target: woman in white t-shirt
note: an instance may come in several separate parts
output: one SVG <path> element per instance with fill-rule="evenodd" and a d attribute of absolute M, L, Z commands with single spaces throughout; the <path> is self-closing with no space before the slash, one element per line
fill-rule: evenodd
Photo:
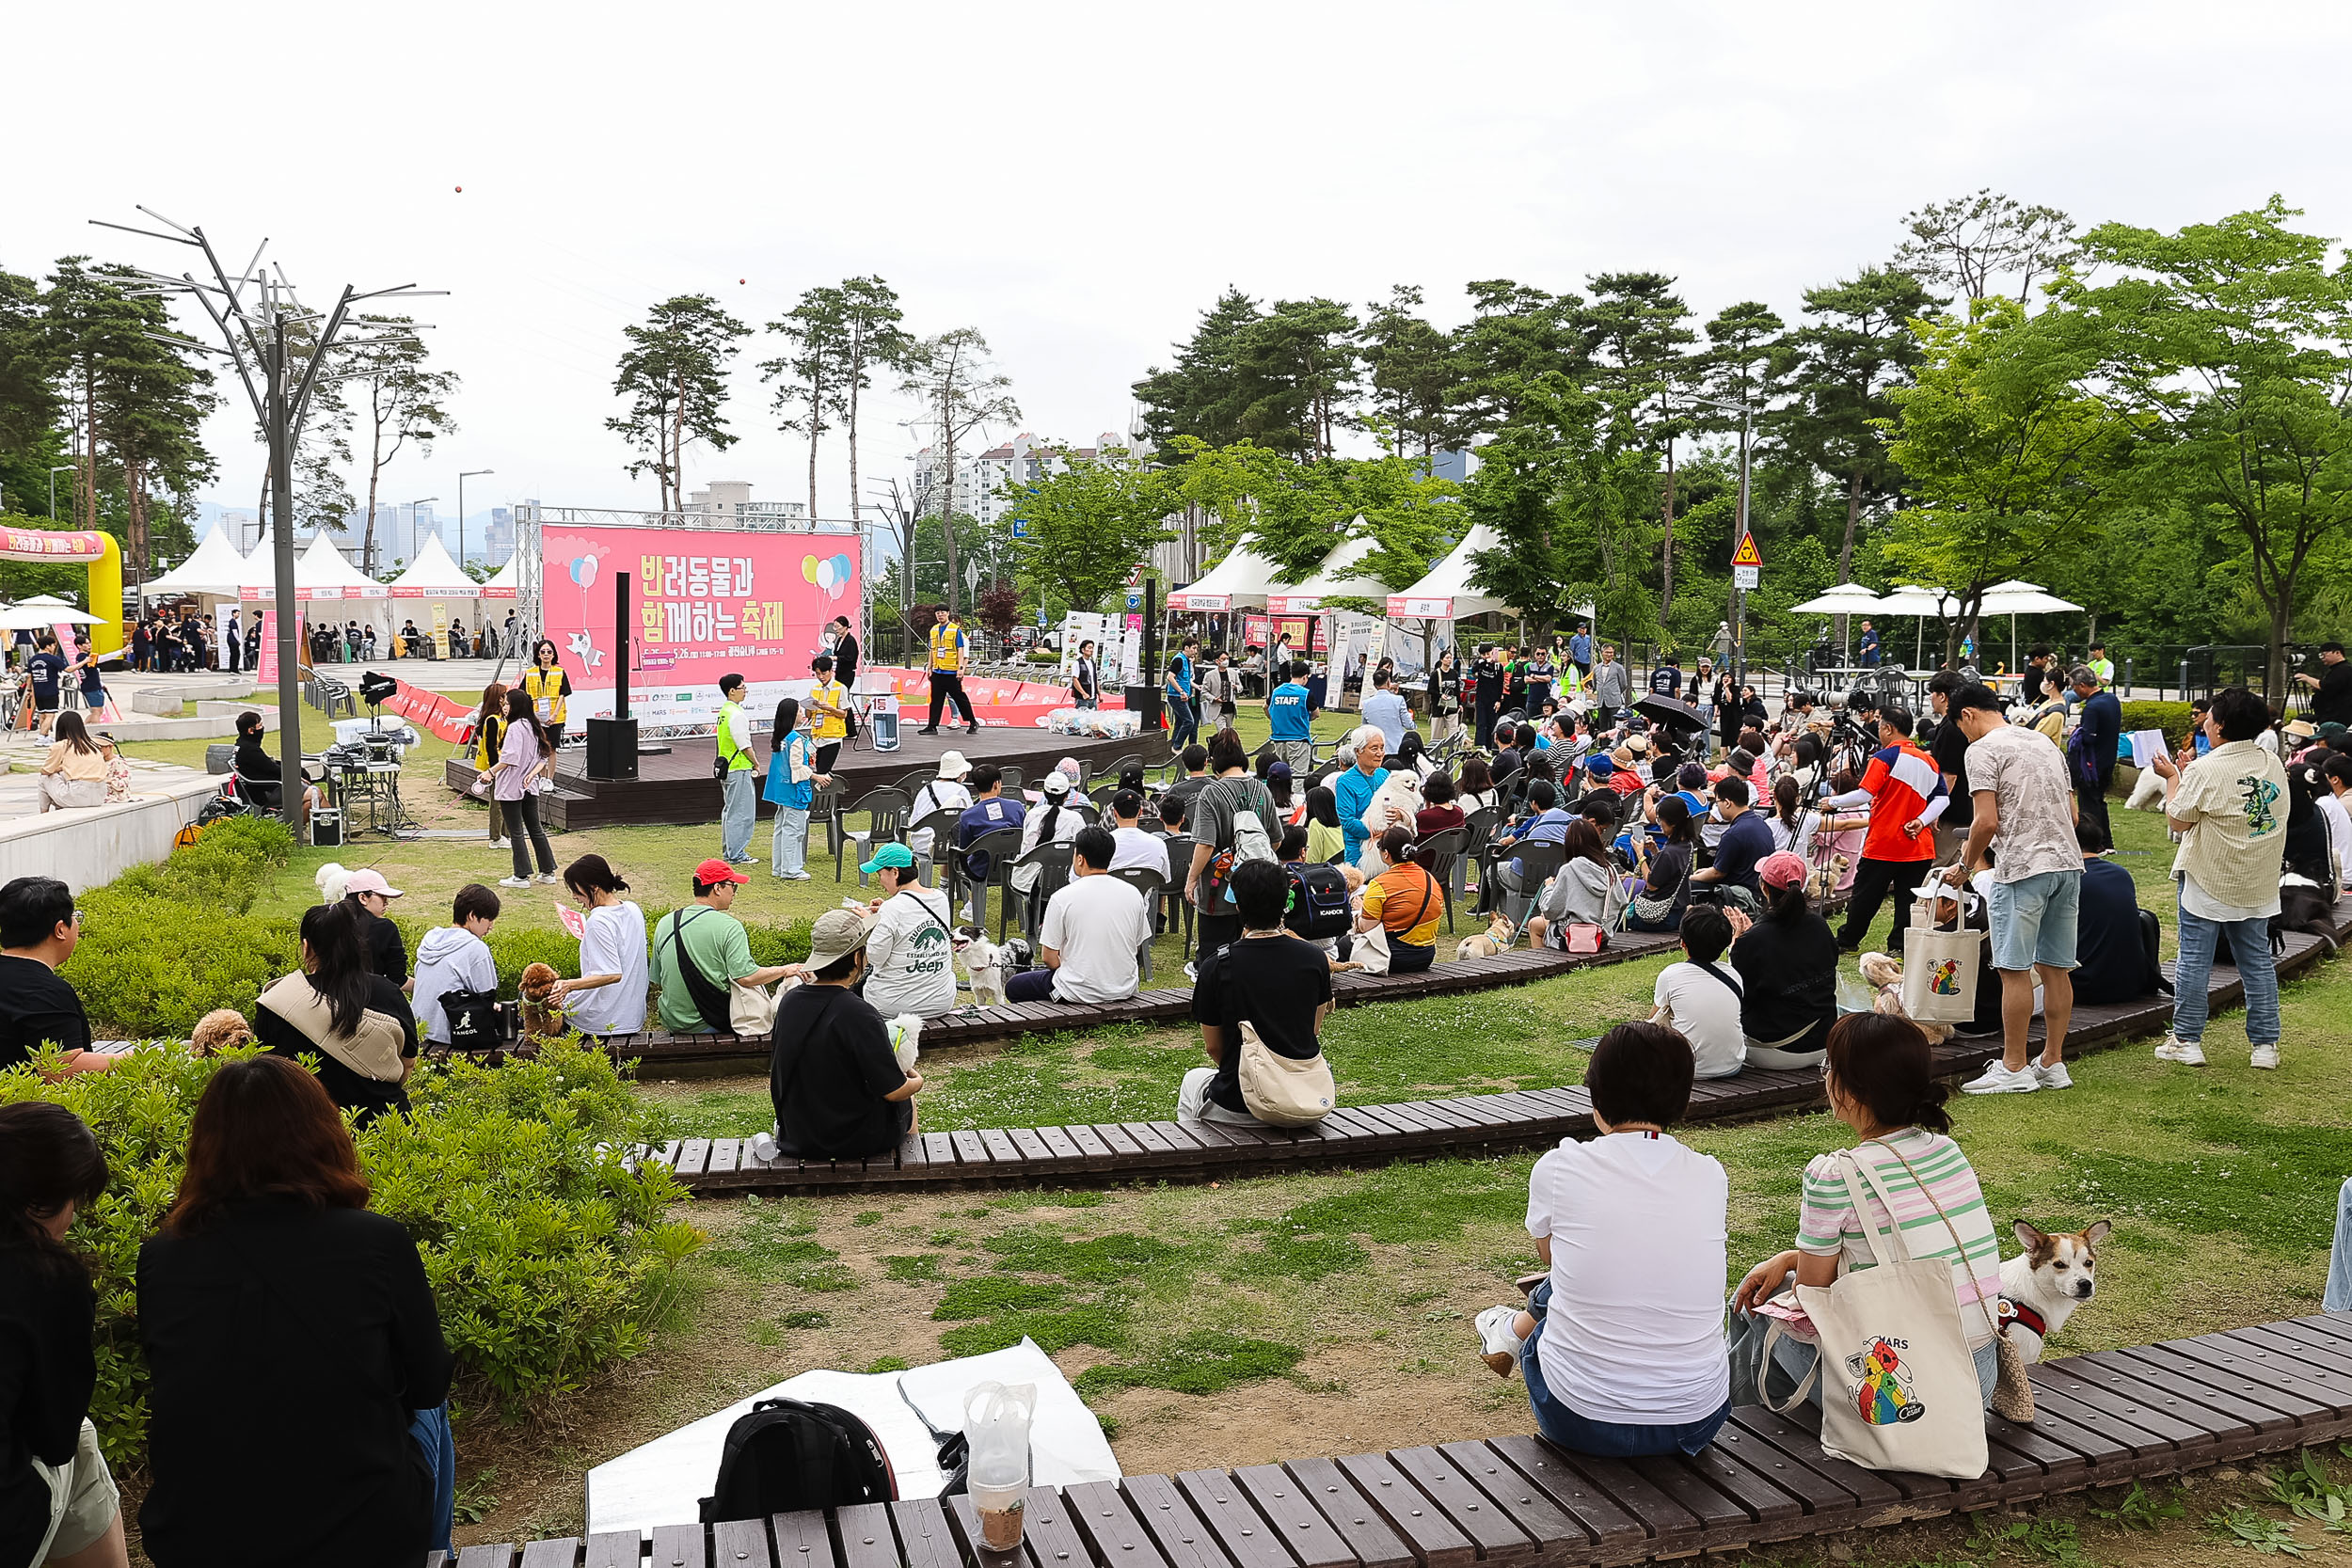
<path fill-rule="evenodd" d="M 630 1035 L 642 1031 L 645 1021 L 648 976 L 646 922 L 639 905 L 621 896 L 629 888 L 601 855 L 592 853 L 577 859 L 564 871 L 564 885 L 587 906 L 586 926 L 580 939 L 580 978 L 558 980 L 550 996 L 563 1002 L 573 1028 L 587 1036 Z"/>
<path fill-rule="evenodd" d="M 1540 1157 L 1532 1172 L 1527 1227 L 1549 1271 L 1523 1310 L 1506 1305 L 1487 1308 L 1475 1319 L 1485 1359 L 1502 1376 L 1522 1368 L 1536 1425 L 1544 1437 L 1569 1451 L 1610 1458 L 1697 1453 L 1710 1443 L 1730 1413 L 1728 1360 L 1721 1330 L 1727 1235 L 1727 1179 L 1720 1163 L 1683 1146 L 1665 1132 L 1687 1110 L 1694 1066 L 1687 1041 L 1661 1023 L 1620 1024 L 1599 1039 L 1584 1075 L 1600 1137 L 1582 1143 L 1570 1139 Z"/>

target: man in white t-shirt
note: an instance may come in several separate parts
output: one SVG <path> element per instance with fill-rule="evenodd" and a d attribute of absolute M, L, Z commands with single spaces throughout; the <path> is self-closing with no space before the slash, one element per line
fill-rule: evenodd
<path fill-rule="evenodd" d="M 957 1002 L 947 895 L 918 883 L 914 854 L 907 846 L 884 842 L 861 867 L 862 873 L 875 876 L 882 895 L 870 905 L 864 998 L 886 1019 L 906 1011 L 931 1018 L 953 1010 Z"/>
<path fill-rule="evenodd" d="M 1111 832 L 1097 826 L 1082 830 L 1073 843 L 1073 879 L 1051 897 L 1040 933 L 1041 955 L 1045 967 L 1012 976 L 1007 988 L 1008 1000 L 1102 1003 L 1132 998 L 1139 990 L 1138 950 L 1152 933 L 1143 896 L 1124 881 L 1107 875 L 1116 849 Z"/>
<path fill-rule="evenodd" d="M 960 751 L 950 749 L 940 755 L 937 777 L 919 787 L 913 800 L 908 818 L 909 824 L 919 823 L 935 812 L 945 810 L 958 816 L 974 802 L 966 782 L 971 766 Z M 908 843 L 918 861 L 918 870 L 927 870 L 933 852 L 934 829 L 921 828 L 910 832 Z"/>
<path fill-rule="evenodd" d="M 1732 941 L 1731 922 L 1723 910 L 1710 905 L 1694 905 L 1686 911 L 1678 932 L 1685 958 L 1661 970 L 1655 985 L 1653 1022 L 1666 1024 L 1680 1034 L 1692 1048 L 1698 1079 L 1735 1076 L 1744 1065 L 1745 1040 L 1740 976 L 1718 962 Z"/>
<path fill-rule="evenodd" d="M 1139 824 L 1144 802 L 1138 793 L 1122 789 L 1112 798 L 1111 808 L 1116 825 L 1112 832 L 1115 847 L 1109 869 L 1115 871 L 1134 867 L 1157 871 L 1165 881 L 1173 879 L 1167 846 L 1168 835 L 1145 831 Z"/>
<path fill-rule="evenodd" d="M 1729 1368 L 1722 1324 L 1727 1235 L 1727 1178 L 1719 1162 L 1685 1147 L 1664 1131 L 1687 1111 L 1693 1064 L 1685 1040 L 1657 1023 L 1629 1023 L 1612 1030 L 1598 1042 L 1584 1076 L 1600 1138 L 1565 1141 L 1538 1160 L 1531 1176 L 1527 1227 L 1549 1269 L 1524 1311 L 1506 1306 L 1488 1308 L 1475 1319 L 1486 1361 L 1502 1375 L 1520 1368 L 1539 1433 L 1570 1450 L 1613 1458 L 1697 1453 L 1711 1441 L 1729 1413 Z"/>

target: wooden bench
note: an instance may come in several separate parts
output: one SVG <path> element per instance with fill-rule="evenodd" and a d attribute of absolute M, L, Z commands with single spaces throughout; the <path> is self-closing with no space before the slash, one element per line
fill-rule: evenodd
<path fill-rule="evenodd" d="M 1814 1411 L 1784 1418 L 1759 1407 L 1739 1407 L 1710 1448 L 1692 1457 L 1599 1460 L 1572 1455 L 1525 1433 L 1361 1454 L 1030 1490 L 1019 1554 L 983 1552 L 968 1497 L 918 1499 L 776 1515 L 770 1520 L 637 1531 L 462 1549 L 453 1568 L 1470 1568 L 1475 1562 L 1609 1566 L 1718 1552 L 1969 1512 L 2164 1477 L 2352 1436 L 2352 1316 L 2328 1314 L 2049 1362 L 2033 1370 L 2039 1415 L 2031 1427 L 1988 1418 L 1989 1469 L 1970 1481 L 1868 1471 L 1822 1454 Z"/>
<path fill-rule="evenodd" d="M 1292 1129 L 1166 1120 L 1029 1128 L 915 1132 L 895 1152 L 860 1161 L 758 1159 L 748 1138 L 691 1138 L 637 1153 L 665 1164 L 695 1194 L 1002 1186 L 1151 1180 L 1216 1180 L 1315 1165 L 1372 1164 L 1406 1158 L 1461 1157 L 1594 1135 L 1589 1098 L 1581 1085 L 1380 1104 L 1343 1105 L 1312 1128 Z M 1821 1101 L 1820 1071 L 1806 1069 L 1755 1069 L 1695 1085 L 1687 1120 L 1695 1123 L 1743 1120 Z M 2156 1034 L 2169 1026 L 2173 1002 L 2160 995 L 2133 1003 L 2076 1006 L 2067 1040 L 2070 1058 Z M 1936 1071 L 1946 1080 L 1972 1077 L 2001 1053 L 1999 1037 L 1953 1038 L 1936 1049 Z M 2291 932 L 2278 964 L 2282 977 L 2299 973 L 2334 949 L 2317 937 Z M 2217 1012 L 2243 1000 L 2236 970 L 2217 965 L 2208 983 L 2212 1007 Z M 2352 937 L 2352 899 L 2336 910 L 2339 933 Z M 2028 1034 L 2037 1053 L 2045 1037 L 2039 1020 Z"/>

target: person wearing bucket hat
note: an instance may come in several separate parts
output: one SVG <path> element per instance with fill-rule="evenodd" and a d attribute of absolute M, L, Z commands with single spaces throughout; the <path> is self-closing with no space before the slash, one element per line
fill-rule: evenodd
<path fill-rule="evenodd" d="M 909 823 L 919 823 L 937 812 L 948 812 L 958 817 L 973 804 L 973 796 L 967 782 L 972 767 L 961 751 L 952 749 L 944 752 L 938 761 L 936 777 L 919 787 L 909 809 Z M 934 849 L 934 830 L 925 827 L 912 830 L 907 842 L 917 858 L 918 869 L 928 871 Z"/>
<path fill-rule="evenodd" d="M 885 1018 L 910 1012 L 928 1018 L 953 1010 L 957 998 L 948 904 L 946 892 L 926 887 L 918 880 L 915 857 L 906 845 L 883 842 L 859 869 L 876 878 L 881 895 L 869 904 L 864 995 Z"/>
<path fill-rule="evenodd" d="M 1804 886 L 1812 867 L 1804 857 L 1784 850 L 1766 855 L 1756 867 L 1763 906 L 1761 913 L 1736 937 L 1727 960 L 1742 982 L 1741 1016 L 1746 1064 L 1764 1069 L 1800 1069 L 1817 1066 L 1824 1057 L 1829 1029 L 1836 1016 L 1837 942 L 1826 920 L 1810 907 Z"/>
<path fill-rule="evenodd" d="M 870 924 L 847 909 L 819 914 L 812 928 L 807 984 L 790 989 L 782 999 L 771 1037 L 771 1096 L 776 1117 L 774 1138 L 779 1153 L 802 1158 L 857 1159 L 890 1152 L 914 1127 L 914 1097 L 924 1085 L 920 1073 L 899 1068 L 882 1014 L 853 988 L 867 972 Z"/>

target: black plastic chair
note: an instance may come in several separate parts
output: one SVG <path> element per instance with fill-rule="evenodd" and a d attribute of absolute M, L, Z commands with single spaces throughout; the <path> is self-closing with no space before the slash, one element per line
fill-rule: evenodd
<path fill-rule="evenodd" d="M 926 888 L 933 885 L 931 871 L 936 862 L 952 854 L 952 843 L 961 815 L 960 809 L 949 807 L 937 810 L 908 825 L 905 841 L 912 846 L 916 834 L 927 830 L 932 833 L 930 852 L 915 851 L 919 877 Z"/>
<path fill-rule="evenodd" d="M 1496 829 L 1504 817 L 1500 805 L 1489 805 L 1470 813 L 1464 824 L 1465 839 L 1463 848 L 1455 860 L 1448 885 L 1449 898 L 1459 899 L 1466 895 L 1466 865 L 1482 863 L 1482 858 Z"/>
<path fill-rule="evenodd" d="M 1007 876 L 1008 895 L 1000 901 L 998 940 L 1002 942 L 1015 895 L 1022 899 L 1022 930 L 1034 941 L 1041 929 L 1043 909 L 1054 894 L 1072 879 L 1073 846 L 1067 842 L 1041 843 L 1017 858 Z M 1040 869 L 1036 882 L 1024 894 L 1010 882 L 1011 874 L 1027 865 Z"/>
<path fill-rule="evenodd" d="M 845 809 L 836 802 L 834 810 L 836 820 L 836 882 L 843 880 L 844 850 L 849 844 L 858 845 L 861 863 L 868 847 L 900 839 L 906 831 L 908 814 L 912 803 L 908 795 L 898 788 L 885 786 L 870 790 Z M 846 828 L 848 815 L 866 814 L 869 825 L 860 831 Z M 865 883 L 866 874 L 860 870 L 860 885 Z"/>
<path fill-rule="evenodd" d="M 1011 863 L 1020 855 L 1020 829 L 1008 827 L 985 833 L 961 849 L 954 848 L 951 839 L 945 850 L 934 849 L 949 869 L 947 890 L 952 905 L 968 896 L 973 904 L 973 925 L 985 930 L 988 889 L 1005 887 Z M 989 855 L 990 875 L 977 880 L 965 868 L 966 858 L 976 852 Z"/>
<path fill-rule="evenodd" d="M 1167 891 L 1166 881 L 1160 873 L 1150 868 L 1133 866 L 1113 870 L 1107 873 L 1136 888 L 1144 899 L 1147 911 L 1152 910 Z M 1152 939 L 1148 938 L 1138 950 L 1139 982 L 1148 985 L 1152 976 Z"/>
<path fill-rule="evenodd" d="M 1444 903 L 1446 926 L 1449 934 L 1454 930 L 1454 895 L 1450 886 L 1468 843 L 1469 833 L 1467 826 L 1441 830 L 1418 846 L 1417 858 L 1424 857 L 1425 867 L 1438 884 Z"/>
<path fill-rule="evenodd" d="M 1512 860 L 1518 860 L 1521 868 L 1518 874 L 1521 891 L 1504 895 L 1498 904 L 1515 927 L 1523 927 L 1545 880 L 1557 873 L 1565 862 L 1565 847 L 1558 842 L 1549 842 L 1517 846 L 1493 851 L 1495 868 Z"/>

